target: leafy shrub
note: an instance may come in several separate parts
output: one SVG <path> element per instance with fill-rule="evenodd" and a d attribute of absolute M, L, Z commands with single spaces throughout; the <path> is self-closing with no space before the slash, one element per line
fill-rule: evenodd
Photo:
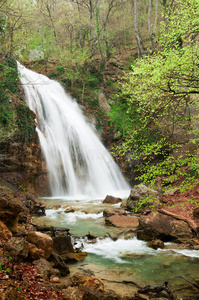
<path fill-rule="evenodd" d="M 20 141 L 25 142 L 30 142 L 32 139 L 35 129 L 35 120 L 34 122 L 35 117 L 34 113 L 24 104 L 22 103 L 18 105 L 17 104 L 16 110 L 17 108 L 17 124 L 20 130 L 20 134 L 19 137 Z"/>

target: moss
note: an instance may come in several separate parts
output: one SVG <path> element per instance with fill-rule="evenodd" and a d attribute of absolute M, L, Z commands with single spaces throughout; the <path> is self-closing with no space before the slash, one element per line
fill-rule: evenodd
<path fill-rule="evenodd" d="M 35 120 L 35 114 L 30 110 L 28 106 L 27 106 L 23 103 L 19 103 L 16 108 L 17 114 L 17 124 L 19 129 L 18 140 L 22 142 L 29 142 L 32 140 L 34 132 L 35 132 L 35 123 L 34 118 Z"/>
<path fill-rule="evenodd" d="M 0 143 L 9 139 L 16 139 L 22 142 L 28 142 L 32 139 L 35 129 L 35 116 L 26 105 L 26 104 L 20 101 L 18 93 L 19 81 L 18 71 L 17 67 L 17 63 L 15 59 L 11 57 L 7 57 L 6 59 L 0 61 L 0 104 L 1 108 L 0 113 Z"/>

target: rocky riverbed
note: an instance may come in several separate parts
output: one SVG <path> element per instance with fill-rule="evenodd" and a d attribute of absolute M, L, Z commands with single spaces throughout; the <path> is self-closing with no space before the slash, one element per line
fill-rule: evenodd
<path fill-rule="evenodd" d="M 94 235 L 91 227 L 89 232 L 83 237 L 71 235 L 72 228 L 66 228 L 62 226 L 43 226 L 42 221 L 46 211 L 44 204 L 38 200 L 35 195 L 14 190 L 5 185 L 1 184 L 0 191 L 0 224 L 1 228 L 0 233 L 1 243 L 0 250 L 0 291 L 2 299 L 64 299 L 69 300 L 78 299 L 150 299 L 166 299 L 178 299 L 184 295 L 182 299 L 197 299 L 199 291 L 199 281 L 196 274 L 190 284 L 186 281 L 190 278 L 180 278 L 185 287 L 180 287 L 184 292 L 174 291 L 171 283 L 160 282 L 158 287 L 151 286 L 147 289 L 142 289 L 147 283 L 146 277 L 142 283 L 133 268 L 126 273 L 121 269 L 96 265 L 87 260 L 90 249 L 102 241 L 102 247 L 109 247 L 111 253 L 111 243 L 115 241 L 123 244 L 127 241 L 133 241 L 133 237 L 137 236 L 141 243 L 147 243 L 150 251 L 160 251 L 164 249 L 174 248 L 173 244 L 169 246 L 168 242 L 174 242 L 178 251 L 185 249 L 195 251 L 199 251 L 198 226 L 199 222 L 197 200 L 198 190 L 197 185 L 189 194 L 195 196 L 195 204 L 184 200 L 184 206 L 177 206 L 180 191 L 172 191 L 163 195 L 142 185 L 133 188 L 127 201 L 122 201 L 118 198 L 107 196 L 103 203 L 94 207 L 86 207 L 80 210 L 80 214 L 98 213 L 103 218 L 105 226 L 109 229 L 110 235 L 105 237 Z M 120 259 L 129 260 L 144 261 L 147 255 L 129 252 Z M 62 210 L 66 214 L 74 213 L 78 208 L 74 206 L 62 206 Z M 163 271 L 170 267 L 171 262 L 164 262 L 161 267 Z M 144 200 L 150 195 L 152 199 L 147 205 Z M 168 207 L 171 200 L 176 206 Z M 189 199 L 188 191 L 184 198 Z M 199 263 L 196 258 L 194 264 Z M 60 209 L 59 205 L 53 208 Z M 40 218 L 40 222 L 34 222 Z M 85 246 L 81 245 L 81 239 Z"/>

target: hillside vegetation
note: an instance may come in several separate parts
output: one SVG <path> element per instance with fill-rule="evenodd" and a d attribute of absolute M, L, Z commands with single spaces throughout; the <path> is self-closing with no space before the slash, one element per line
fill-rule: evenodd
<path fill-rule="evenodd" d="M 166 186 L 180 179 L 184 184 L 190 179 L 197 178 L 198 172 L 198 105 L 199 81 L 198 77 L 199 55 L 199 21 L 198 0 L 183 1 L 179 0 L 146 1 L 98 0 L 89 1 L 85 0 L 68 1 L 40 0 L 36 1 L 26 0 L 0 0 L 0 16 L 1 64 L 0 87 L 2 111 L 0 116 L 1 130 L 1 138 L 7 138 L 15 133 L 19 127 L 24 130 L 23 142 L 27 141 L 33 129 L 30 112 L 26 111 L 26 120 L 22 119 L 24 106 L 12 106 L 12 99 L 18 92 L 18 78 L 14 58 L 35 70 L 47 74 L 50 78 L 59 80 L 69 93 L 80 103 L 89 119 L 93 121 L 101 134 L 110 146 L 116 145 L 112 151 L 117 158 L 123 156 L 123 160 L 132 168 L 138 180 L 154 184 L 157 177 L 161 177 L 161 183 Z M 99 102 L 99 95 L 102 91 L 110 108 L 104 111 Z"/>

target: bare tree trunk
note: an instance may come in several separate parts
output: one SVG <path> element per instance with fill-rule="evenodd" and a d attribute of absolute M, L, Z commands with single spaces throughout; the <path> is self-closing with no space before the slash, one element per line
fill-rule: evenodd
<path fill-rule="evenodd" d="M 49 18 L 52 26 L 53 32 L 55 39 L 57 38 L 56 30 L 55 27 L 53 18 L 50 7 L 49 6 L 47 2 L 46 4 L 46 8 L 48 12 Z"/>
<path fill-rule="evenodd" d="M 148 3 L 148 28 L 151 42 L 151 46 L 152 54 L 155 50 L 155 39 L 156 31 L 157 21 L 158 5 L 158 0 L 155 1 L 155 13 L 154 20 L 154 24 L 152 27 L 151 20 L 151 14 L 152 4 L 152 0 L 149 0 Z"/>
<path fill-rule="evenodd" d="M 145 54 L 144 48 L 143 46 L 141 37 L 139 33 L 138 26 L 138 20 L 137 5 L 137 0 L 134 0 L 134 24 L 135 36 L 137 41 L 138 49 L 138 56 L 142 56 L 141 57 Z"/>
<path fill-rule="evenodd" d="M 151 36 L 151 31 L 152 33 L 151 26 L 151 12 L 152 0 L 148 0 L 148 28 L 150 36 Z"/>
<path fill-rule="evenodd" d="M 155 15 L 154 22 L 153 31 L 151 39 L 152 47 L 152 52 L 156 51 L 155 50 L 155 42 L 156 28 L 157 24 L 158 10 L 158 0 L 156 0 L 155 5 Z"/>

